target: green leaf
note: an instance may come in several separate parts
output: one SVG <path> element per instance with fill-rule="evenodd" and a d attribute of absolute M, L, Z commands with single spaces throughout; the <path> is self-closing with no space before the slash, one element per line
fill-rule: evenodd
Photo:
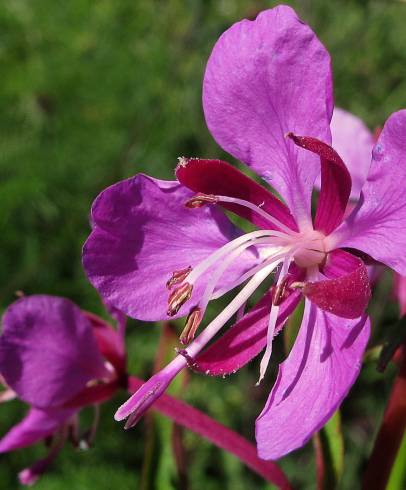
<path fill-rule="evenodd" d="M 390 477 L 386 490 L 403 490 L 406 486 L 406 431 L 403 438 L 403 439 L 396 458 L 395 463 L 392 469 Z"/>

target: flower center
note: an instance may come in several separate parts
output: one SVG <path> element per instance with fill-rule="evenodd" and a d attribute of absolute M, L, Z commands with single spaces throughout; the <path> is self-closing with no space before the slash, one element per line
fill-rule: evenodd
<path fill-rule="evenodd" d="M 322 233 L 314 230 L 311 230 L 302 237 L 296 240 L 304 245 L 298 249 L 294 256 L 294 260 L 297 266 L 304 268 L 310 268 L 322 264 L 326 257 L 326 249 L 324 241 L 325 237 Z"/>
<path fill-rule="evenodd" d="M 212 338 L 221 327 L 237 312 L 240 317 L 248 299 L 268 276 L 276 272 L 275 295 L 269 319 L 266 349 L 260 367 L 260 382 L 264 376 L 272 351 L 272 344 L 279 311 L 279 307 L 287 288 L 290 264 L 294 262 L 298 267 L 311 270 L 323 263 L 326 256 L 325 235 L 315 230 L 299 232 L 293 231 L 264 211 L 261 207 L 240 199 L 221 196 L 199 194 L 187 201 L 186 206 L 193 208 L 224 202 L 230 202 L 248 207 L 269 220 L 270 224 L 278 229 L 258 230 L 245 234 L 224 245 L 194 267 L 188 266 L 181 270 L 174 272 L 167 282 L 167 287 L 170 291 L 168 302 L 168 316 L 174 316 L 184 304 L 192 298 L 194 285 L 205 278 L 206 286 L 197 306 L 192 308 L 187 319 L 185 328 L 180 337 L 181 342 L 187 344 L 192 341 L 202 319 L 207 306 L 210 300 L 218 298 L 227 292 L 249 280 L 235 298 L 188 348 L 188 356 L 198 348 L 202 349 L 201 338 Z M 249 253 L 248 249 L 254 250 L 258 259 L 253 267 L 237 276 L 232 283 L 228 282 L 226 287 L 219 285 L 227 270 L 244 254 Z"/>

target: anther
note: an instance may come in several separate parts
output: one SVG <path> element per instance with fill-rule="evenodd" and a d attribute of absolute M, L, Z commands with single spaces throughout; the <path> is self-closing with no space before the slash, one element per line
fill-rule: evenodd
<path fill-rule="evenodd" d="M 189 354 L 186 349 L 181 349 L 175 348 L 175 352 L 185 358 L 186 361 L 189 368 L 194 369 L 195 365 L 196 367 L 196 363 L 195 361 Z"/>
<path fill-rule="evenodd" d="M 176 284 L 182 283 L 190 273 L 192 270 L 192 266 L 187 266 L 189 267 L 176 271 L 173 272 L 171 278 L 167 281 L 166 286 L 169 290 Z"/>
<path fill-rule="evenodd" d="M 286 293 L 288 288 L 288 282 L 289 276 L 288 274 L 284 277 L 283 277 L 281 281 L 274 289 L 272 297 L 272 305 L 275 306 L 279 306 L 286 297 Z"/>
<path fill-rule="evenodd" d="M 171 292 L 168 299 L 168 308 L 167 312 L 168 316 L 172 316 L 176 315 L 179 310 L 184 303 L 190 299 L 192 293 L 193 287 L 192 285 L 186 282 Z"/>
<path fill-rule="evenodd" d="M 303 282 L 294 282 L 292 283 L 291 283 L 289 287 L 292 289 L 303 289 L 305 285 Z"/>
<path fill-rule="evenodd" d="M 218 197 L 212 194 L 208 195 L 209 194 L 199 193 L 194 196 L 187 201 L 186 200 L 185 206 L 189 208 L 199 208 L 207 204 L 216 204 L 218 201 Z"/>
<path fill-rule="evenodd" d="M 201 309 L 197 307 L 192 310 L 189 314 L 186 320 L 184 328 L 179 338 L 180 342 L 185 345 L 191 342 L 194 338 L 196 332 L 200 324 L 203 317 L 203 313 Z"/>

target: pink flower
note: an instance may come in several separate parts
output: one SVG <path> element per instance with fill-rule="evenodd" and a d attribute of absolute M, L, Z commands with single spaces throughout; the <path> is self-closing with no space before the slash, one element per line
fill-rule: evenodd
<path fill-rule="evenodd" d="M 350 172 L 331 144 L 330 122 L 333 109 L 332 86 L 329 55 L 314 33 L 285 5 L 261 13 L 255 21 L 240 21 L 223 34 L 216 44 L 207 65 L 203 86 L 203 104 L 207 125 L 220 146 L 247 165 L 276 190 L 285 202 L 224 161 L 181 158 L 176 171 L 177 181 L 161 181 L 141 174 L 112 186 L 99 195 L 92 207 L 92 232 L 84 247 L 83 262 L 89 278 L 105 300 L 130 316 L 147 321 L 188 315 L 181 341 L 188 344 L 168 366 L 155 375 L 116 412 L 117 421 L 128 417 L 127 426 L 132 426 L 164 391 L 175 375 L 187 365 L 211 375 L 224 375 L 236 371 L 265 348 L 260 366 L 260 381 L 264 378 L 272 351 L 272 341 L 303 296 L 305 309 L 300 331 L 292 351 L 282 365 L 266 404 L 255 425 L 259 457 L 273 460 L 303 445 L 335 412 L 357 377 L 369 335 L 369 320 L 364 312 L 370 297 L 369 279 L 363 257 L 368 257 L 406 274 L 405 246 L 406 200 L 403 185 L 406 174 L 406 110 L 395 113 L 388 120 L 373 151 L 371 166 L 358 204 L 348 217 L 344 217 L 352 187 Z M 243 288 L 220 314 L 193 339 L 210 301 L 245 283 Z M 274 286 L 249 313 L 242 315 L 250 296 L 269 278 L 274 276 Z M 240 215 L 259 229 L 244 234 L 228 220 L 225 210 Z M 321 168 L 321 189 L 314 218 L 311 213 L 311 196 Z M 240 319 L 218 341 L 205 348 L 236 312 Z"/>
<path fill-rule="evenodd" d="M 7 387 L 30 406 L 27 416 L 0 439 L 0 452 L 6 452 L 28 446 L 44 440 L 50 441 L 49 455 L 18 474 L 22 484 L 31 485 L 43 474 L 59 452 L 70 434 L 75 445 L 80 443 L 77 425 L 77 419 L 80 409 L 87 405 L 97 405 L 113 396 L 120 386 L 126 386 L 124 341 L 113 328 L 97 316 L 80 310 L 75 304 L 65 298 L 43 295 L 34 295 L 21 298 L 7 308 L 2 320 L 3 330 L 0 340 L 0 369 Z M 95 424 L 88 437 L 93 438 L 96 428 Z"/>

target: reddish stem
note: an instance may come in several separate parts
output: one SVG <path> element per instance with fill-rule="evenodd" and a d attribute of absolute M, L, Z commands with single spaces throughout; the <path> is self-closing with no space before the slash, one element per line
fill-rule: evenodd
<path fill-rule="evenodd" d="M 406 426 L 406 344 L 402 349 L 402 359 L 397 377 L 394 382 L 390 396 L 384 415 L 364 477 L 363 488 L 370 490 L 385 490 L 399 447 L 401 443 Z"/>
<path fill-rule="evenodd" d="M 324 486 L 325 477 L 326 471 L 323 453 L 322 445 L 319 432 L 313 436 L 313 443 L 315 451 L 316 476 L 317 490 L 323 490 Z"/>
<path fill-rule="evenodd" d="M 170 418 L 178 424 L 190 430 L 207 439 L 222 449 L 233 454 L 243 462 L 250 468 L 267 480 L 284 490 L 292 489 L 289 482 L 284 474 L 281 470 L 274 462 L 261 460 L 257 456 L 255 446 L 240 435 L 184 402 L 168 395 L 163 394 L 151 408 Z M 128 389 L 130 393 L 134 393 L 143 385 L 144 381 L 130 375 L 129 380 Z"/>

